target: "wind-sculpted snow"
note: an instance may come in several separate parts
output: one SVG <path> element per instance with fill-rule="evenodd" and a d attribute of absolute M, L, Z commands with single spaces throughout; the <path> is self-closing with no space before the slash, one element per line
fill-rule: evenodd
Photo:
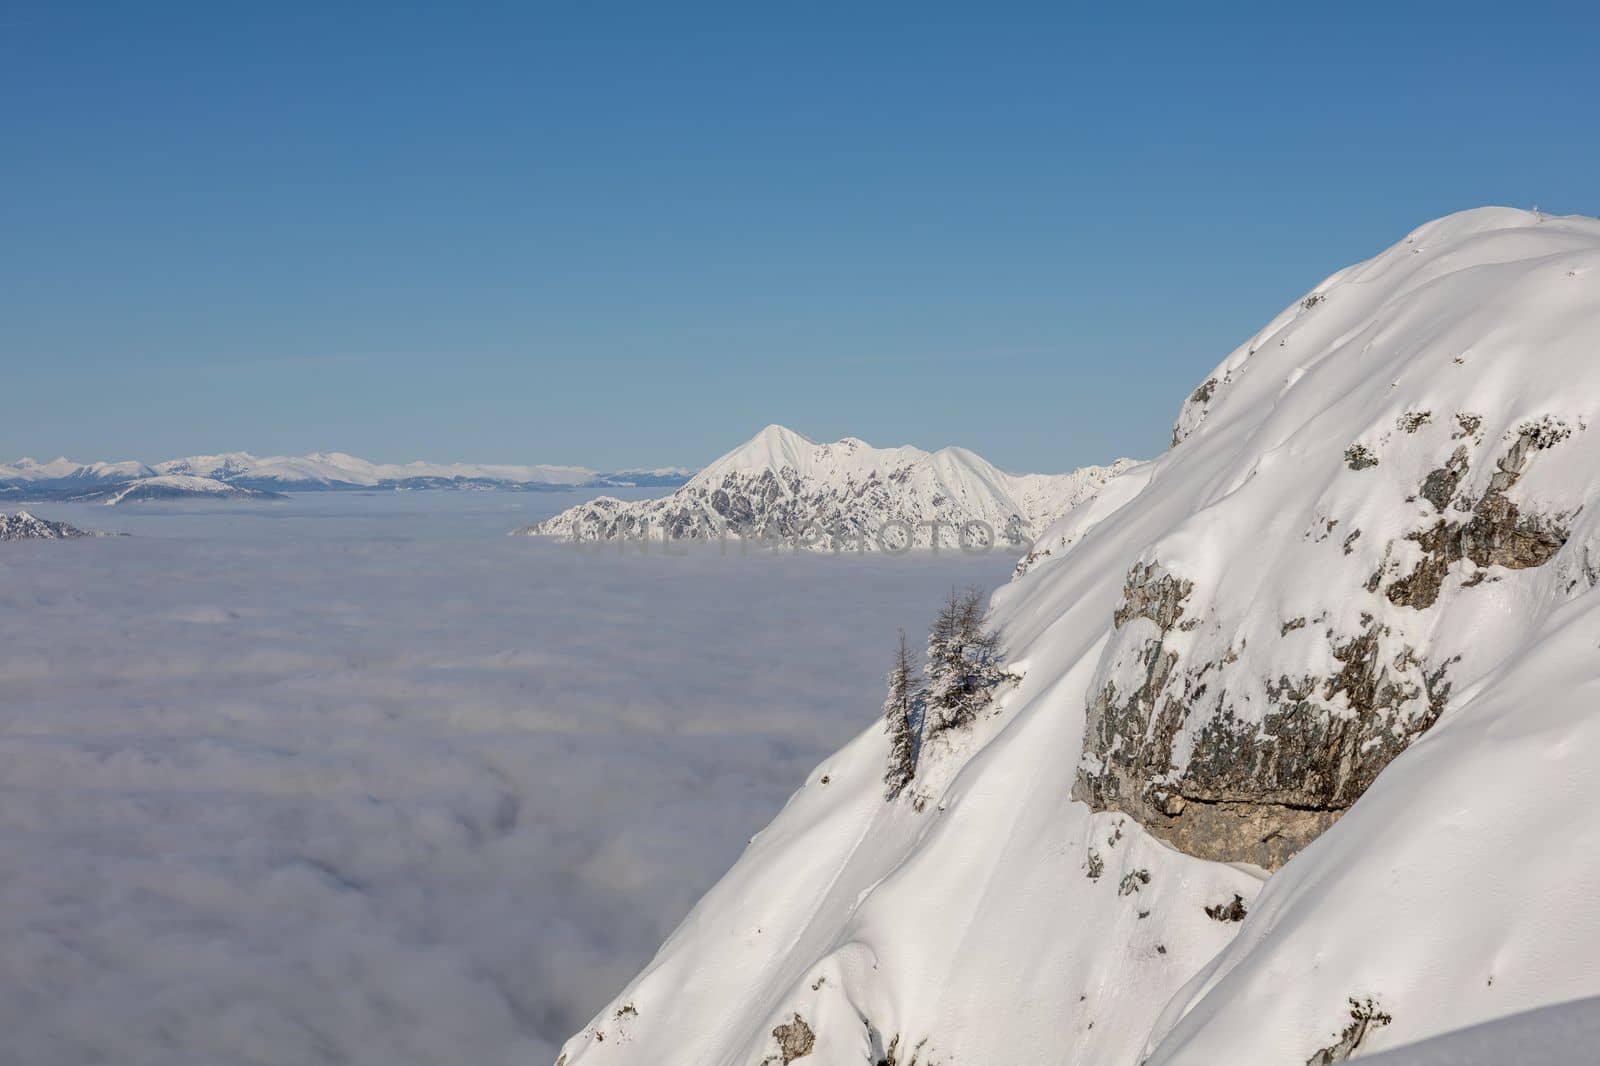
<path fill-rule="evenodd" d="M 1600 998 L 1590 998 L 1523 1012 L 1398 1048 L 1366 1059 L 1370 1066 L 1573 1066 L 1591 1057 L 1600 1043 Z"/>
<path fill-rule="evenodd" d="M 875 724 L 811 773 L 786 808 L 617 999 L 565 1045 L 565 1066 L 745 1066 L 782 1059 L 777 1028 L 803 1019 L 814 1040 L 804 1066 L 1045 1062 L 1091 1066 L 1314 1066 L 1390 1049 L 1490 1019 L 1600 992 L 1600 913 L 1587 888 L 1600 881 L 1600 831 L 1586 803 L 1600 750 L 1593 694 L 1600 679 L 1600 429 L 1600 221 L 1485 208 L 1429 223 L 1375 258 L 1327 278 L 1224 360 L 1183 403 L 1169 452 L 1122 475 L 1043 534 L 992 605 L 1016 680 L 971 727 L 924 746 L 913 782 L 885 802 L 891 738 Z M 862 722 L 874 719 L 882 690 L 861 692 Z"/>
<path fill-rule="evenodd" d="M 126 1066 L 548 1064 L 560 1043 L 634 972 L 790 791 L 790 782 L 857 728 L 853 694 L 874 685 L 898 626 L 919 624 L 954 583 L 1003 581 L 1005 559 L 948 554 L 916 561 L 781 555 L 583 555 L 564 545 L 502 536 L 509 525 L 555 507 L 545 495 L 408 493 L 303 497 L 291 507 L 157 503 L 116 513 L 129 537 L 69 544 L 0 544 L 0 1047 L 7 1066 L 110 1063 Z M 46 515 L 82 526 L 106 516 L 97 505 L 57 505 Z"/>
<path fill-rule="evenodd" d="M 853 437 L 822 445 L 783 427 L 769 426 L 746 444 L 720 458 L 667 498 L 631 503 L 604 496 L 517 532 L 583 542 L 630 540 L 710 541 L 741 540 L 819 550 L 898 551 L 929 547 L 1022 551 L 1037 533 L 1134 464 L 1129 459 L 1059 475 L 1010 475 L 965 450 L 950 447 L 931 454 L 912 447 L 877 449 Z"/>

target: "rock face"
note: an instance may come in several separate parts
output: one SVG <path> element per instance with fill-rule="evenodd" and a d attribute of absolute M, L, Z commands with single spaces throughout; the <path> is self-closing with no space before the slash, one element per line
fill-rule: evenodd
<path fill-rule="evenodd" d="M 752 1064 L 774 1055 L 775 1030 L 803 1017 L 812 1039 L 805 1066 L 894 1062 L 1277 1066 L 1359 1058 L 1522 1010 L 1600 994 L 1600 911 L 1582 887 L 1600 882 L 1600 825 L 1585 805 L 1600 758 L 1600 431 L 1600 221 L 1485 208 L 1430 222 L 1377 256 L 1326 279 L 1221 362 L 1184 401 L 1165 454 L 1116 477 L 1046 530 L 991 605 L 1014 675 L 986 714 L 920 761 L 915 788 L 884 798 L 890 739 L 875 718 L 880 692 L 862 693 L 863 735 L 820 765 L 619 999 L 642 1011 L 627 1044 L 580 1033 L 565 1048 L 569 1066 Z"/>
<path fill-rule="evenodd" d="M 604 496 L 516 533 L 590 542 L 640 540 L 685 541 L 735 540 L 818 550 L 898 551 L 916 547 L 987 549 L 998 544 L 1021 548 L 1042 529 L 1134 464 L 1129 459 L 1059 475 L 1010 475 L 970 452 L 949 447 L 933 454 L 909 447 L 876 449 L 852 437 L 824 445 L 782 427 L 770 426 L 744 445 L 720 458 L 667 498 L 630 502 Z"/>
<path fill-rule="evenodd" d="M 1352 631 L 1329 627 L 1325 616 L 1284 620 L 1280 638 L 1308 627 L 1327 644 L 1320 671 L 1262 673 L 1263 656 L 1242 656 L 1246 644 L 1224 647 L 1186 635 L 1204 626 L 1217 629 L 1226 589 L 1196 596 L 1194 584 L 1152 563 L 1136 564 L 1127 577 L 1121 603 L 1113 614 L 1115 650 L 1087 710 L 1083 760 L 1073 794 L 1096 810 L 1120 810 L 1187 853 L 1220 861 L 1244 861 L 1274 870 L 1327 829 L 1372 783 L 1385 766 L 1436 721 L 1450 696 L 1452 656 L 1428 650 L 1427 619 L 1404 613 L 1381 621 L 1382 600 L 1421 613 L 1435 609 L 1453 569 L 1465 561 L 1475 569 L 1456 589 L 1477 587 L 1497 568 L 1519 570 L 1548 564 L 1567 541 L 1571 513 L 1527 511 L 1509 496 L 1536 455 L 1566 442 L 1573 430 L 1552 415 L 1518 425 L 1497 457 L 1474 437 L 1483 416 L 1458 411 L 1451 440 L 1466 439 L 1410 493 L 1393 501 L 1398 512 L 1420 500 L 1428 504 L 1423 528 L 1394 530 L 1383 544 L 1383 561 L 1361 586 L 1371 600 Z M 1474 464 L 1492 459 L 1492 471 L 1480 493 L 1460 491 Z M 1396 427 L 1410 436 L 1433 420 L 1427 411 L 1401 414 Z M 1422 552 L 1405 576 L 1391 577 L 1411 544 Z M 1355 474 L 1378 464 L 1363 445 L 1367 462 L 1345 464 Z M 1394 482 L 1378 481 L 1373 490 L 1401 494 Z M 1253 715 L 1240 712 L 1242 702 L 1261 709 Z M 1329 534 L 1339 520 L 1324 519 Z"/>
<path fill-rule="evenodd" d="M 1450 502 L 1470 463 L 1466 446 L 1457 447 L 1445 465 L 1429 473 L 1418 492 L 1441 516 L 1426 530 L 1405 535 L 1423 549 L 1423 557 L 1408 576 L 1389 585 L 1385 593 L 1392 602 L 1421 610 L 1434 606 L 1450 567 L 1466 558 L 1478 568 L 1501 567 L 1513 570 L 1542 566 L 1551 560 L 1567 541 L 1570 514 L 1525 514 L 1508 496 L 1534 455 L 1567 439 L 1572 431 L 1563 423 L 1547 416 L 1540 421 L 1522 425 L 1504 455 L 1495 460 L 1495 470 L 1484 493 L 1475 500 L 1464 495 Z"/>
<path fill-rule="evenodd" d="M 19 511 L 12 515 L 0 514 L 0 542 L 10 542 L 26 540 L 54 540 L 96 536 L 97 534 L 79 529 L 66 523 L 41 519 L 26 511 Z"/>
<path fill-rule="evenodd" d="M 1131 570 L 1114 622 L 1123 651 L 1087 708 L 1083 766 L 1078 771 L 1073 794 L 1093 809 L 1123 811 L 1188 854 L 1220 861 L 1244 861 L 1274 870 L 1321 833 L 1367 789 L 1381 769 L 1437 719 L 1450 690 L 1443 665 L 1432 669 L 1385 626 L 1364 615 L 1365 628 L 1342 642 L 1326 631 L 1331 667 L 1325 676 L 1238 678 L 1242 656 L 1234 648 L 1196 665 L 1185 661 L 1184 643 L 1168 636 L 1198 628 L 1201 617 L 1183 617 L 1192 584 L 1145 564 Z M 1229 686 L 1258 681 L 1267 707 L 1259 722 L 1240 719 L 1228 696 Z M 1284 623 L 1284 635 L 1306 626 L 1304 617 Z M 1186 758 L 1175 749 L 1187 740 Z"/>

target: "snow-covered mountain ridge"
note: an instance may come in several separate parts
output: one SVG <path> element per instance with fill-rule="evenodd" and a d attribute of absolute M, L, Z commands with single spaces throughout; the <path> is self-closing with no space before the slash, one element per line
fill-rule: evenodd
<path fill-rule="evenodd" d="M 0 542 L 16 542 L 26 540 L 55 540 L 102 536 L 100 533 L 79 529 L 67 523 L 39 518 L 26 511 L 19 511 L 11 515 L 0 513 Z"/>
<path fill-rule="evenodd" d="M 1228 356 L 1183 405 L 1166 455 L 1128 471 L 1043 533 L 1033 556 L 991 604 L 1017 679 L 971 726 L 924 740 L 911 784 L 890 802 L 883 787 L 891 740 L 877 724 L 818 768 L 628 987 L 563 1049 L 563 1066 L 702 1066 L 1020 1063 L 1149 1066 L 1314 1066 L 1398 1048 L 1384 1062 L 1440 1061 L 1403 1045 L 1600 991 L 1599 829 L 1586 802 L 1600 757 L 1600 595 L 1600 359 L 1600 221 L 1485 208 L 1429 222 L 1383 253 L 1327 278 Z M 1588 1047 L 1542 1062 L 1583 1061 Z"/>
<path fill-rule="evenodd" d="M 633 538 L 712 541 L 725 536 L 820 549 L 898 550 L 932 545 L 936 535 L 940 547 L 988 547 L 997 542 L 1021 546 L 1057 518 L 1098 491 L 1109 480 L 1135 465 L 1130 459 L 1058 475 L 1014 475 L 1002 471 L 966 449 L 946 448 L 930 453 L 914 447 L 875 448 L 854 437 L 827 444 L 774 424 L 708 466 L 671 495 L 660 499 L 626 502 L 604 496 L 516 532 L 579 541 L 603 541 Z"/>
<path fill-rule="evenodd" d="M 265 500 L 286 498 L 284 494 L 210 478 L 181 474 L 161 474 L 119 483 L 72 497 L 77 500 L 102 502 L 108 506 L 152 500 L 201 499 L 224 500 Z"/>
<path fill-rule="evenodd" d="M 193 496 L 245 498 L 283 492 L 377 489 L 501 489 L 530 490 L 681 485 L 693 472 L 676 466 L 602 473 L 583 467 L 537 465 L 433 463 L 380 464 L 342 453 L 257 457 L 245 451 L 174 459 L 148 466 L 137 461 L 80 463 L 62 457 L 45 464 L 26 457 L 12 464 L 0 464 L 0 495 L 38 499 L 108 498 L 121 492 L 124 499 Z M 232 486 L 233 492 L 220 492 L 214 485 Z"/>

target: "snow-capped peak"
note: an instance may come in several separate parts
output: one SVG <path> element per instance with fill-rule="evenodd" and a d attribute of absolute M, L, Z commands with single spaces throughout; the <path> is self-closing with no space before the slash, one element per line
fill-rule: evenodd
<path fill-rule="evenodd" d="M 714 540 L 724 537 L 788 540 L 813 549 L 895 550 L 902 546 L 941 547 L 1007 544 L 1019 551 L 1037 532 L 1133 464 L 1129 460 L 1059 475 L 1011 475 L 964 449 L 946 448 L 932 454 L 915 447 L 875 448 L 855 436 L 824 444 L 782 426 L 769 425 L 746 443 L 720 457 L 669 497 L 626 504 L 611 497 L 599 498 L 520 532 L 576 540 L 603 540 L 637 536 L 677 540 Z"/>
<path fill-rule="evenodd" d="M 728 473 L 782 469 L 786 467 L 808 473 L 812 472 L 819 460 L 826 461 L 833 446 L 823 445 L 805 435 L 776 424 L 769 424 L 749 440 L 710 463 L 698 476 L 701 480 L 718 482 Z"/>

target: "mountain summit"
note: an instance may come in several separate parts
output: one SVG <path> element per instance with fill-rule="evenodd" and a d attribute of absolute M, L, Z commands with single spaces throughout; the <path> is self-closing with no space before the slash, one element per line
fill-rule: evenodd
<path fill-rule="evenodd" d="M 931 453 L 909 446 L 880 449 L 852 437 L 824 444 L 782 426 L 769 425 L 746 443 L 717 459 L 670 496 L 631 503 L 604 496 L 517 532 L 580 541 L 601 541 L 631 538 L 711 541 L 725 536 L 822 549 L 900 550 L 911 547 L 952 546 L 987 547 L 997 542 L 1022 546 L 1051 522 L 1135 464 L 1125 459 L 1106 467 L 1088 467 L 1061 475 L 1014 475 L 1002 471 L 970 451 L 950 447 Z"/>
<path fill-rule="evenodd" d="M 897 666 L 884 718 L 819 767 L 630 985 L 563 1049 L 562 1066 L 806 1065 L 1010 1063 L 1321 1066 L 1600 991 L 1600 916 L 1583 887 L 1600 883 L 1600 827 L 1587 806 L 1600 751 L 1600 593 L 1600 221 L 1488 208 L 1445 217 L 1315 286 L 1232 353 L 1184 401 L 1167 454 L 1124 474 L 1045 533 L 1037 556 L 993 600 L 988 626 L 1003 635 L 1004 673 L 960 725 L 923 710 L 948 696 L 938 685 L 909 694 L 888 633 L 884 667 Z M 943 613 L 930 634 L 929 676 L 948 670 L 950 633 L 977 625 Z M 883 696 L 861 693 L 864 721 Z"/>

